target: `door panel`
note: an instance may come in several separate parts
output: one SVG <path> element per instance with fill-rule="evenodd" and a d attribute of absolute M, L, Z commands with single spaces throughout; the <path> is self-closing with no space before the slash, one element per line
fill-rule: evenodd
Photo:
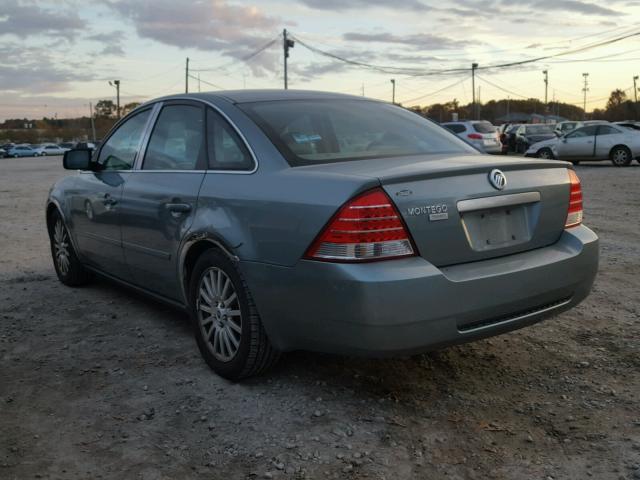
<path fill-rule="evenodd" d="M 129 276 L 125 263 L 121 245 L 121 238 L 118 213 L 118 204 L 121 198 L 124 182 L 131 172 L 85 172 L 79 175 L 76 182 L 76 188 L 70 194 L 71 218 L 79 250 L 85 262 L 110 274 L 125 279 Z"/>
<path fill-rule="evenodd" d="M 181 240 L 186 234 L 192 222 L 196 207 L 198 193 L 204 176 L 204 172 L 156 172 L 143 170 L 135 173 L 128 179 L 121 203 L 121 219 L 124 253 L 126 261 L 130 268 L 136 284 L 173 299 L 179 300 L 180 290 L 177 271 L 177 255 Z"/>
<path fill-rule="evenodd" d="M 558 158 L 563 159 L 587 159 L 593 157 L 594 153 L 595 142 L 596 126 L 588 126 L 575 130 L 567 135 L 557 143 L 556 149 Z"/>
<path fill-rule="evenodd" d="M 178 249 L 192 222 L 197 204 L 197 199 L 206 166 L 206 145 L 204 133 L 204 110 L 201 105 L 190 102 L 167 102 L 162 108 L 149 138 L 141 168 L 129 178 L 124 188 L 121 205 L 121 221 L 124 256 L 134 278 L 135 283 L 142 287 L 175 300 L 180 300 L 181 290 L 178 277 Z"/>
<path fill-rule="evenodd" d="M 596 157 L 600 159 L 607 159 L 611 150 L 615 145 L 624 144 L 624 135 L 619 132 L 614 128 L 606 125 L 598 127 L 598 132 L 596 138 Z"/>

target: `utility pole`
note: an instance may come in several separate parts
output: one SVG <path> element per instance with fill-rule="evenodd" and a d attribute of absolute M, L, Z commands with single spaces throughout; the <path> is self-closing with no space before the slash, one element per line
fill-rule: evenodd
<path fill-rule="evenodd" d="M 545 108 L 548 109 L 547 107 L 548 103 L 548 70 L 544 70 L 543 72 L 544 76 L 545 90 Z"/>
<path fill-rule="evenodd" d="M 478 63 L 472 63 L 471 69 L 472 75 L 472 97 L 473 95 L 472 102 L 472 116 L 474 120 L 476 116 L 476 108 L 475 77 L 475 71 L 478 67 Z"/>
<path fill-rule="evenodd" d="M 396 83 L 395 79 L 391 79 L 392 89 L 392 103 L 395 104 L 395 95 Z"/>
<path fill-rule="evenodd" d="M 510 98 L 508 95 L 506 105 L 506 111 L 507 123 L 509 123 L 510 107 Z"/>
<path fill-rule="evenodd" d="M 113 82 L 109 81 L 109 85 L 114 86 L 116 89 L 116 100 L 117 112 L 117 119 L 120 119 L 120 80 L 114 80 Z"/>
<path fill-rule="evenodd" d="M 295 41 L 288 39 L 287 34 L 287 30 L 283 28 L 283 39 L 284 61 L 284 90 L 288 89 L 288 65 L 289 49 L 295 47 Z"/>
<path fill-rule="evenodd" d="M 634 89 L 634 103 L 636 118 L 637 121 L 638 119 L 638 95 L 637 97 L 638 90 L 637 85 L 637 81 L 640 77 L 637 75 L 633 77 Z"/>
<path fill-rule="evenodd" d="M 362 84 L 362 95 L 364 98 L 365 94 L 365 90 L 364 81 Z"/>
<path fill-rule="evenodd" d="M 92 133 L 92 139 L 95 144 L 96 141 L 95 125 L 94 118 L 92 102 L 89 102 L 90 117 L 90 121 Z"/>
<path fill-rule="evenodd" d="M 588 79 L 589 73 L 583 73 L 584 81 L 583 93 L 584 97 L 583 102 L 583 119 L 586 120 L 586 103 L 588 88 Z"/>
<path fill-rule="evenodd" d="M 185 93 L 189 94 L 189 57 L 186 58 L 185 77 Z"/>
<path fill-rule="evenodd" d="M 201 90 L 200 74 L 198 71 L 198 91 L 200 94 Z"/>

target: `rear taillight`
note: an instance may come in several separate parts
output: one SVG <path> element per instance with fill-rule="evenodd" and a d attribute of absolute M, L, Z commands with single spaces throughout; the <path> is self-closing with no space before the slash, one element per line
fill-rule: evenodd
<path fill-rule="evenodd" d="M 565 228 L 575 227 L 582 223 L 583 215 L 583 204 L 582 199 L 583 199 L 581 187 L 581 183 L 576 173 L 572 170 L 568 170 L 570 181 L 570 192 L 568 212 L 565 224 Z"/>
<path fill-rule="evenodd" d="M 469 139 L 480 140 L 483 138 L 481 134 L 476 133 L 472 133 L 467 135 Z"/>
<path fill-rule="evenodd" d="M 414 255 L 414 250 L 410 236 L 397 209 L 384 191 L 379 187 L 357 196 L 348 202 L 336 213 L 313 243 L 306 253 L 305 258 L 317 260 L 354 262 L 379 260 L 410 256 Z"/>

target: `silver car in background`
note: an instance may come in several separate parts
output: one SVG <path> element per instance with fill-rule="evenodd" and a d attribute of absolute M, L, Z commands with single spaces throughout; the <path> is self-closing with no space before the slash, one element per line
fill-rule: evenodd
<path fill-rule="evenodd" d="M 575 129 L 562 137 L 534 144 L 526 151 L 525 156 L 547 159 L 557 159 L 570 161 L 575 164 L 585 161 L 602 160 L 610 160 L 614 166 L 627 166 L 631 164 L 632 160 L 640 158 L 640 132 L 621 125 L 604 123 L 602 124 L 594 124 Z"/>
<path fill-rule="evenodd" d="M 588 295 L 598 267 L 598 237 L 582 223 L 582 189 L 576 173 L 564 162 L 482 155 L 443 128 L 401 107 L 358 97 L 319 92 L 246 90 L 169 96 L 143 104 L 117 123 L 93 155 L 89 149 L 68 151 L 63 160 L 65 168 L 77 171 L 53 185 L 45 209 L 54 267 L 62 284 L 80 286 L 97 274 L 189 312 L 198 347 L 207 364 L 220 375 L 235 380 L 263 372 L 276 361 L 280 352 L 300 349 L 341 354 L 378 356 L 416 353 L 503 333 L 531 324 L 577 305 Z"/>
<path fill-rule="evenodd" d="M 462 121 L 458 122 L 448 122 L 440 124 L 448 129 L 483 153 L 498 154 L 502 153 L 502 144 L 500 140 L 500 133 L 496 127 L 487 121 Z"/>

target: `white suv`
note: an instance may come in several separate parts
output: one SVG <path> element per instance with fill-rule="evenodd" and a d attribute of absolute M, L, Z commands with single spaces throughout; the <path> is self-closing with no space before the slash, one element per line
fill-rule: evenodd
<path fill-rule="evenodd" d="M 488 121 L 462 121 L 458 122 L 448 122 L 440 124 L 448 129 L 483 153 L 498 154 L 502 154 L 502 145 L 500 141 L 498 129 Z"/>

